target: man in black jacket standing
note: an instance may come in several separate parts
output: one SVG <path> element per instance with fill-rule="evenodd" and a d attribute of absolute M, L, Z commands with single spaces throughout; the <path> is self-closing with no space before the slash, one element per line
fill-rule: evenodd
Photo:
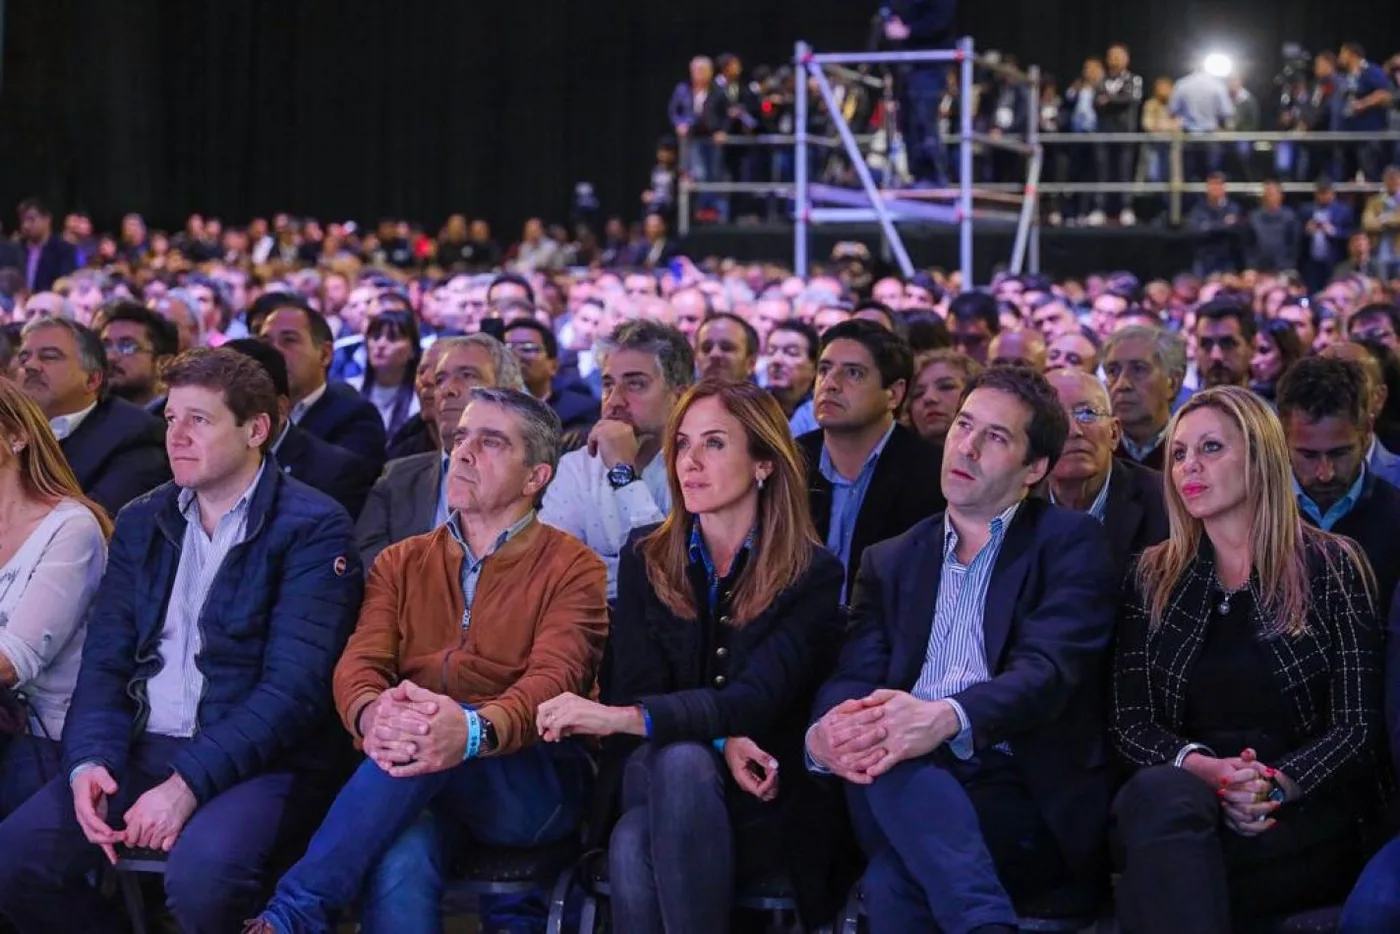
<path fill-rule="evenodd" d="M 1129 52 L 1125 44 L 1117 43 L 1109 47 L 1106 57 L 1106 73 L 1095 99 L 1098 132 L 1133 133 L 1140 129 L 1140 113 L 1143 96 L 1142 78 L 1128 70 Z M 1116 183 L 1131 183 L 1134 179 L 1137 144 L 1125 143 L 1098 144 L 1096 151 L 1100 181 Z M 1136 224 L 1131 195 L 1108 195 L 1108 204 L 1117 204 L 1119 221 L 1124 227 Z"/>
<path fill-rule="evenodd" d="M 873 321 L 853 320 L 831 327 L 823 336 L 814 395 L 814 413 L 820 428 L 797 439 L 806 459 L 813 519 L 826 545 L 846 566 L 847 596 L 865 547 L 896 535 L 944 507 L 938 478 L 939 450 L 927 444 L 894 420 L 912 377 L 912 353 L 904 340 Z"/>
<path fill-rule="evenodd" d="M 906 66 L 903 77 L 902 127 L 910 169 L 916 185 L 939 186 L 947 180 L 946 157 L 938 126 L 940 104 L 945 88 L 945 66 L 938 62 L 922 62 Z M 884 17 L 884 36 L 888 43 L 899 49 L 942 49 L 950 47 L 956 8 L 956 0 L 895 0 L 886 5 L 889 14 Z"/>

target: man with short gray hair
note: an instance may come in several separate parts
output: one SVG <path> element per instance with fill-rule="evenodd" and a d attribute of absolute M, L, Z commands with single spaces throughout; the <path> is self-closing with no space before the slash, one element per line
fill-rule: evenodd
<path fill-rule="evenodd" d="M 557 841 L 577 832 L 593 770 L 582 742 L 541 743 L 533 723 L 539 705 L 563 693 L 590 691 L 607 636 L 606 573 L 598 558 L 572 537 L 535 520 L 535 503 L 551 482 L 561 429 L 550 407 L 522 391 L 478 388 L 471 391 L 451 457 L 448 487 L 451 518 L 443 527 L 389 547 L 372 569 L 358 625 L 334 673 L 335 702 L 346 728 L 362 745 L 367 758 L 345 785 L 300 862 L 283 877 L 262 916 L 244 929 L 250 934 L 291 934 L 332 929 L 332 914 L 358 901 L 363 931 L 439 930 L 449 842 L 464 830 L 468 839 L 490 846 L 530 847 Z"/>
<path fill-rule="evenodd" d="M 517 359 L 510 349 L 490 335 L 480 333 L 438 340 L 434 346 L 438 359 L 434 377 L 434 397 L 441 450 L 390 460 L 370 493 L 356 526 L 357 543 L 367 572 L 378 554 L 390 545 L 441 526 L 448 519 L 447 490 L 448 465 L 456 430 L 473 390 L 480 388 L 496 388 L 520 391 L 524 388 Z"/>
<path fill-rule="evenodd" d="M 1142 326 L 1130 326 L 1117 331 L 1108 338 L 1103 351 L 1103 368 L 1114 415 L 1123 427 L 1117 455 L 1158 471 L 1163 471 L 1165 434 L 1173 403 L 1181 389 L 1186 373 L 1185 345 L 1180 337 L 1166 330 Z"/>
<path fill-rule="evenodd" d="M 115 516 L 128 502 L 171 479 L 162 421 L 140 407 L 105 393 L 107 362 L 100 338 L 88 328 L 66 318 L 37 318 L 28 322 L 22 332 L 22 344 L 15 357 L 15 377 L 24 392 L 42 408 L 84 493 Z"/>
<path fill-rule="evenodd" d="M 615 599 L 618 557 L 632 530 L 662 521 L 670 507 L 670 491 L 664 459 L 659 457 L 670 412 L 694 379 L 694 355 L 689 340 L 678 329 L 647 320 L 623 323 L 598 344 L 597 354 L 602 374 L 602 418 L 591 430 L 586 447 L 563 456 L 556 479 L 547 492 L 539 519 L 573 535 L 599 554 L 608 568 L 608 599 Z"/>

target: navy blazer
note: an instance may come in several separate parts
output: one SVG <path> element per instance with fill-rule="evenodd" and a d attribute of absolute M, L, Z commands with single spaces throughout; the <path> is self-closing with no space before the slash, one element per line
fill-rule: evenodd
<path fill-rule="evenodd" d="M 1104 528 L 1109 540 L 1115 583 L 1122 580 L 1129 562 L 1147 548 L 1168 539 L 1170 528 L 1165 505 L 1162 473 L 1126 459 L 1114 459 L 1105 512 Z"/>
<path fill-rule="evenodd" d="M 1118 592 L 1103 528 L 1090 516 L 1028 497 L 1007 529 L 988 587 L 982 623 L 989 679 L 953 696 L 969 717 L 975 751 L 1008 743 L 1025 782 L 1071 865 L 1086 875 L 1100 866 L 1113 779 L 1105 732 L 1104 676 Z M 812 722 L 846 700 L 865 697 L 881 687 L 911 692 L 921 673 L 931 633 L 943 565 L 944 515 L 940 514 L 916 524 L 903 534 L 865 549 L 851 602 L 851 629 L 832 678 L 817 693 Z"/>
<path fill-rule="evenodd" d="M 84 493 L 114 516 L 130 501 L 168 481 L 171 477 L 168 457 L 165 446 L 165 429 L 161 420 L 141 407 L 110 395 L 100 401 L 93 410 L 70 435 L 61 442 L 61 448 Z"/>
<path fill-rule="evenodd" d="M 232 549 L 215 577 L 198 621 L 203 642 L 196 663 L 206 682 L 197 710 L 198 731 L 171 762 L 201 804 L 234 785 L 274 767 L 325 767 L 330 744 L 341 735 L 332 709 L 331 674 L 357 619 L 363 588 L 363 576 L 349 518 L 335 501 L 283 474 L 271 457 L 249 503 L 246 540 Z M 79 675 L 62 740 L 67 770 L 88 761 L 100 763 L 121 783 L 132 741 L 145 731 L 149 713 L 148 681 L 166 664 L 160 653 L 161 636 L 187 523 L 177 504 L 180 488 L 170 482 L 135 501 L 118 516 L 104 577 L 92 605 Z"/>
<path fill-rule="evenodd" d="M 287 432 L 276 452 L 277 460 L 285 473 L 329 496 L 345 508 L 352 520 L 358 517 L 376 477 L 369 464 L 344 449 L 327 442 L 296 425 L 288 425 Z"/>
<path fill-rule="evenodd" d="M 321 398 L 307 410 L 298 423 L 301 428 L 329 443 L 335 445 L 371 462 L 375 473 L 384 465 L 387 443 L 386 431 L 378 409 L 355 389 L 342 382 L 330 382 Z"/>
<path fill-rule="evenodd" d="M 56 235 L 51 237 L 42 245 L 33 283 L 30 284 L 30 291 L 35 293 L 50 290 L 57 280 L 74 272 L 79 267 L 76 247 Z M 19 246 L 21 262 L 19 268 L 22 274 L 27 274 L 28 254 L 28 246 L 22 242 Z"/>

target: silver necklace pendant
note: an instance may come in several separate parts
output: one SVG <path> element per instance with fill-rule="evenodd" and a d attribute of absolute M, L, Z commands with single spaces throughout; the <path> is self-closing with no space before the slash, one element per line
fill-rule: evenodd
<path fill-rule="evenodd" d="M 1224 616 L 1229 615 L 1231 604 L 1231 596 L 1233 595 L 1227 593 L 1222 599 L 1218 605 L 1218 612 Z"/>

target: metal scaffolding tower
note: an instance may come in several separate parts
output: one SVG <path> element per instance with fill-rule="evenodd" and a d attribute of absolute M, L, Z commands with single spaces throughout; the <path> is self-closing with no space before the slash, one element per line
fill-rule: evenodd
<path fill-rule="evenodd" d="M 910 277 L 915 271 L 898 230 L 900 223 L 932 223 L 957 224 L 960 232 L 960 268 L 965 289 L 973 284 L 973 225 L 977 222 L 1015 224 L 1016 233 L 1010 267 L 1012 272 L 1039 271 L 1039 234 L 1037 194 L 1043 159 L 1038 130 L 1040 79 L 1036 65 L 1025 72 L 976 53 L 972 38 L 962 38 L 953 50 L 934 50 L 816 54 L 805 42 L 796 43 L 795 130 L 794 269 L 805 277 L 809 268 L 809 232 L 812 224 L 878 222 L 903 276 Z M 960 96 L 957 187 L 940 189 L 902 189 L 877 186 L 825 71 L 826 66 L 905 63 L 950 62 L 959 68 Z M 977 133 L 974 129 L 974 67 L 993 71 L 1026 90 L 1028 121 L 1025 135 Z M 811 183 L 809 169 L 809 76 L 813 81 L 860 184 L 860 190 Z M 1027 158 L 1026 183 L 1019 193 L 977 188 L 973 178 L 974 146 L 1012 151 Z M 982 208 L 978 201 L 1000 206 Z"/>

